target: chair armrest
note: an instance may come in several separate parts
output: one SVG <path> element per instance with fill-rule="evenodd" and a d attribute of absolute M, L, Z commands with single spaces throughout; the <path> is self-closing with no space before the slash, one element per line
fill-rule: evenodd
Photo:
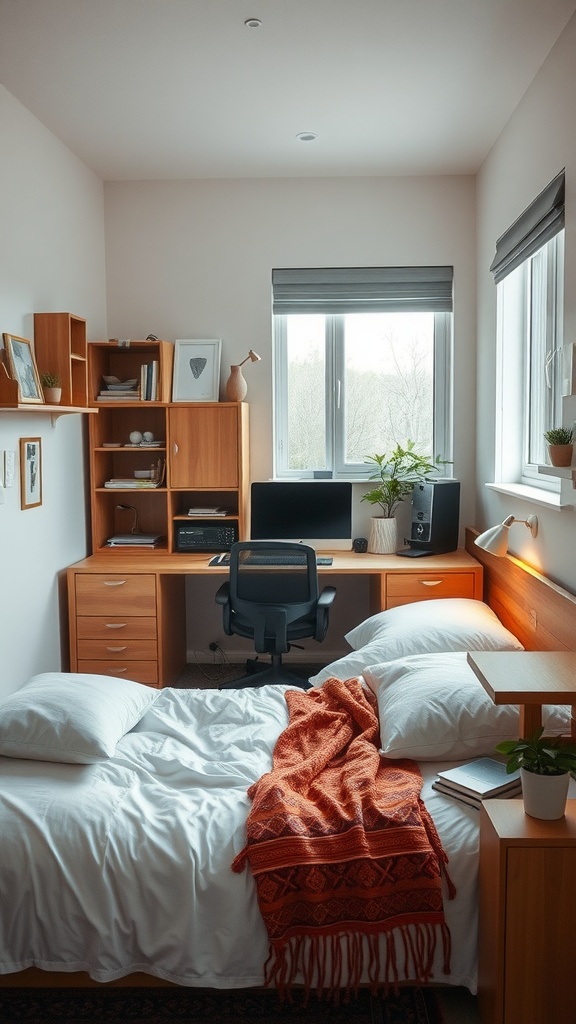
<path fill-rule="evenodd" d="M 216 593 L 215 598 L 216 603 L 224 605 L 228 602 L 229 598 L 229 582 L 224 582 L 220 587 Z"/>
<path fill-rule="evenodd" d="M 226 635 L 232 635 L 231 620 L 231 608 L 229 598 L 229 580 L 220 586 L 215 596 L 215 602 L 223 606 L 223 628 Z"/>
<path fill-rule="evenodd" d="M 336 595 L 336 588 L 327 585 L 321 592 L 318 599 L 316 611 L 316 622 L 314 639 L 320 642 L 324 639 L 327 631 L 329 619 L 329 609 L 333 602 Z"/>
<path fill-rule="evenodd" d="M 329 607 L 333 602 L 336 595 L 336 588 L 329 586 L 323 589 L 319 596 L 318 605 L 324 607 Z"/>

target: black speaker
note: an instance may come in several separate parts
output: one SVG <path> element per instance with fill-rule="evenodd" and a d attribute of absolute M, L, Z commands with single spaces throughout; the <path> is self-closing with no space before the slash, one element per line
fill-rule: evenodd
<path fill-rule="evenodd" d="M 412 515 L 411 534 L 407 542 L 412 549 L 429 551 L 435 555 L 458 549 L 460 482 L 452 479 L 443 479 L 415 484 L 412 493 Z"/>
<path fill-rule="evenodd" d="M 352 546 L 354 552 L 359 553 L 363 553 L 367 552 L 368 542 L 366 538 L 359 537 L 354 539 Z"/>

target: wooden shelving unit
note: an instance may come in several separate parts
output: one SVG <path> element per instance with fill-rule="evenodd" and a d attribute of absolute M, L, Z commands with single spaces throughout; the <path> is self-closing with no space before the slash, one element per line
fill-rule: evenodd
<path fill-rule="evenodd" d="M 34 313 L 34 347 L 37 366 L 40 377 L 46 372 L 55 373 L 60 376 L 62 389 L 62 406 L 84 408 L 88 405 L 87 394 L 87 357 L 86 320 L 71 313 Z"/>
<path fill-rule="evenodd" d="M 39 375 L 48 372 L 59 375 L 62 383 L 62 401 L 57 405 L 46 403 L 26 403 L 18 401 L 18 383 L 9 376 L 6 365 L 0 361 L 0 412 L 35 414 L 49 414 L 53 423 L 62 415 L 96 411 L 88 408 L 86 338 L 86 320 L 69 313 L 35 313 L 34 318 L 34 352 Z"/>
<path fill-rule="evenodd" d="M 131 341 L 129 346 L 111 342 L 90 342 L 88 346 L 88 384 L 90 401 L 98 406 L 99 415 L 91 419 L 89 426 L 92 531 L 92 553 L 105 551 L 115 555 L 126 548 L 109 548 L 107 542 L 111 536 L 131 532 L 135 513 L 117 506 L 130 505 L 136 510 L 139 529 L 146 534 L 161 534 L 162 540 L 153 548 L 137 548 L 135 554 L 176 553 L 175 531 L 177 522 L 199 523 L 206 520 L 187 515 L 190 507 L 221 506 L 227 508 L 226 525 L 232 525 L 239 539 L 248 536 L 248 406 L 242 403 L 170 403 L 174 346 L 170 342 L 160 341 Z M 158 361 L 158 401 L 97 400 L 103 376 L 112 374 L 122 380 L 139 378 L 141 365 Z M 136 471 L 150 471 L 160 460 L 164 463 L 164 477 L 159 487 L 107 487 L 106 482 L 112 479 L 132 479 Z M 154 447 L 130 445 L 130 435 L 134 431 L 151 433 L 160 444 Z M 211 525 L 223 523 L 224 517 L 209 519 Z"/>

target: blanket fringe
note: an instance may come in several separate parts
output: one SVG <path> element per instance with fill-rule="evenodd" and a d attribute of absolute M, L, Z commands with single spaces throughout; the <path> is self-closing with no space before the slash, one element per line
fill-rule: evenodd
<path fill-rule="evenodd" d="M 415 984 L 426 984 L 432 979 L 434 959 L 439 939 L 442 944 L 444 974 L 450 974 L 451 937 L 448 928 L 444 922 L 437 924 L 424 923 L 404 925 L 387 932 L 372 934 L 353 932 L 307 936 L 293 936 L 286 941 L 272 946 L 265 968 L 265 985 L 276 987 L 282 999 L 290 999 L 293 985 L 304 986 L 305 1006 L 311 993 L 315 992 L 318 998 L 326 998 L 337 1006 L 342 998 L 347 1001 L 358 992 L 362 984 L 367 984 L 373 995 L 382 990 L 397 992 L 399 979 L 398 954 L 403 958 L 402 978 L 411 980 Z M 366 968 L 367 979 L 362 976 Z"/>

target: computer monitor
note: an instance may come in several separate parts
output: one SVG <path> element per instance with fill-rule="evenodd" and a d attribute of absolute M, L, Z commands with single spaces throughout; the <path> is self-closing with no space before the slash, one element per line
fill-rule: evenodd
<path fill-rule="evenodd" d="M 316 550 L 350 550 L 352 546 L 352 483 L 340 481 L 291 481 L 254 482 L 251 486 L 251 540 L 283 540 L 296 541 L 308 544 Z"/>

